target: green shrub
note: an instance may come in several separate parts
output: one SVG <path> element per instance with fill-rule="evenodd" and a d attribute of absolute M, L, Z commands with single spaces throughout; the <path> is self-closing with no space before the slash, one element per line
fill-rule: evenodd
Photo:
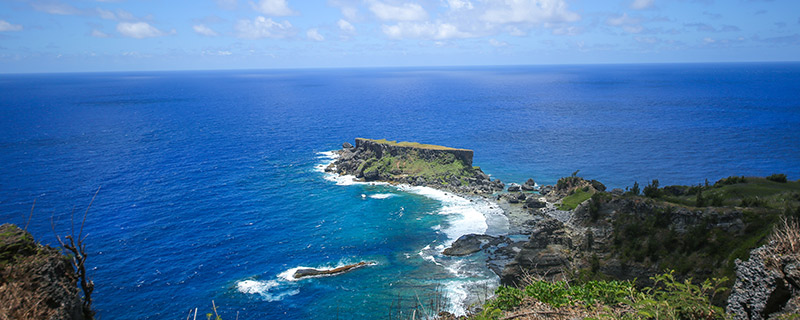
<path fill-rule="evenodd" d="M 658 198 L 661 194 L 660 190 L 659 189 L 659 182 L 656 178 L 656 180 L 652 180 L 651 184 L 648 184 L 643 190 L 643 192 L 646 197 L 653 198 Z"/>
<path fill-rule="evenodd" d="M 630 194 L 635 195 L 639 195 L 640 191 L 639 185 L 638 182 L 634 182 L 634 183 L 629 192 Z"/>
<path fill-rule="evenodd" d="M 766 177 L 766 179 L 772 181 L 782 183 L 786 183 L 787 181 L 787 176 L 784 174 L 773 174 L 771 175 Z"/>
<path fill-rule="evenodd" d="M 504 286 L 501 286 L 496 289 L 495 293 L 496 297 L 492 300 L 487 303 L 486 309 L 490 308 L 494 308 L 502 310 L 511 310 L 519 306 L 521 302 L 524 297 L 523 291 L 517 288 Z"/>

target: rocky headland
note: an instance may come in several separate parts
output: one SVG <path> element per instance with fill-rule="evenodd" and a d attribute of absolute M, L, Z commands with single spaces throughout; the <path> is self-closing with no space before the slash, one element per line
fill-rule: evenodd
<path fill-rule="evenodd" d="M 472 150 L 382 140 L 356 139 L 356 145 L 344 144 L 338 158 L 325 170 L 367 181 L 381 181 L 431 187 L 465 195 L 479 195 L 497 204 L 510 220 L 509 236 L 464 235 L 443 251 L 445 255 L 462 256 L 484 251 L 488 253 L 487 265 L 500 276 L 503 286 L 523 286 L 531 279 L 582 281 L 597 279 L 635 280 L 641 286 L 651 285 L 651 277 L 667 270 L 674 270 L 676 278 L 697 280 L 726 277 L 728 289 L 714 298 L 715 305 L 728 305 L 728 312 L 737 319 L 765 319 L 798 311 L 799 298 L 797 254 L 783 255 L 770 268 L 765 261 L 766 248 L 750 251 L 766 241 L 781 218 L 800 219 L 800 182 L 758 177 L 732 177 L 694 186 L 659 186 L 657 179 L 640 189 L 637 182 L 632 188 L 607 190 L 603 183 L 578 177 L 576 173 L 558 180 L 558 184 L 539 187 L 532 179 L 520 184 L 509 182 L 507 190 L 502 182 L 492 179 L 472 164 Z M 527 235 L 527 240 L 520 240 L 519 235 Z"/>
<path fill-rule="evenodd" d="M 67 257 L 61 254 L 58 249 L 36 243 L 29 233 L 12 224 L 2 224 L 0 228 L 0 320 L 21 319 L 48 319 L 57 320 L 68 319 L 75 320 L 84 319 L 81 295 L 77 285 L 78 277 Z"/>

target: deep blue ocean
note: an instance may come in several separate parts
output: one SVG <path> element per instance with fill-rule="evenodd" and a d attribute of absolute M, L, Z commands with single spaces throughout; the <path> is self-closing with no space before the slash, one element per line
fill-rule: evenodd
<path fill-rule="evenodd" d="M 426 189 L 357 184 L 320 173 L 319 166 L 331 160 L 323 154 L 359 137 L 412 141 L 473 149 L 475 165 L 504 182 L 522 182 L 531 177 L 543 186 L 580 169 L 579 175 L 621 188 L 659 178 L 661 185 L 702 183 L 733 175 L 787 174 L 791 180 L 800 178 L 800 63 L 749 64 L 699 64 L 296 70 L 0 75 L 0 221 L 24 225 L 34 200 L 36 204 L 29 230 L 44 243 L 55 243 L 49 217 L 54 216 L 58 233 L 68 235 L 71 210 L 80 217 L 97 189 L 101 188 L 86 220 L 87 247 L 96 308 L 101 319 L 183 319 L 196 307 L 202 320 L 212 309 L 212 299 L 224 319 L 269 319 L 387 318 L 440 294 L 449 310 L 458 311 L 497 284 L 497 278 L 483 266 L 482 257 L 446 258 L 437 253 L 457 236 L 469 232 L 503 233 L 507 227 L 492 205 Z M 377 263 L 339 276 L 295 280 L 285 276 L 298 267 L 332 267 L 360 261 Z"/>

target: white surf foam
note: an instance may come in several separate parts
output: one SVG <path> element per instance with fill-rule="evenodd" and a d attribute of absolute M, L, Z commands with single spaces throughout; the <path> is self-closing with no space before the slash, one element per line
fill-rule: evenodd
<path fill-rule="evenodd" d="M 298 294 L 300 290 L 292 288 L 286 288 L 278 281 L 274 280 L 262 281 L 249 279 L 251 280 L 243 280 L 236 283 L 237 290 L 242 293 L 249 294 L 256 294 L 262 297 L 267 301 L 279 301 L 286 297 Z"/>
<path fill-rule="evenodd" d="M 368 196 L 369 198 L 376 199 L 386 199 L 395 196 L 395 194 L 389 193 L 379 193 L 377 194 L 373 194 Z"/>

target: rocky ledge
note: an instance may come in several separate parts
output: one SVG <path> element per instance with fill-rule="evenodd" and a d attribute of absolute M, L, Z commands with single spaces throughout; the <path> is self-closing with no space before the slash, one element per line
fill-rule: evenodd
<path fill-rule="evenodd" d="M 478 167 L 472 165 L 473 150 L 461 149 L 410 142 L 402 142 L 357 138 L 355 146 L 349 143 L 344 143 L 341 150 L 335 152 L 340 156 L 325 170 L 343 175 L 352 175 L 364 181 L 381 181 L 431 187 L 463 194 L 488 194 L 503 190 L 505 186 L 500 180 L 493 180 Z"/>
<path fill-rule="evenodd" d="M 3 224 L 0 228 L 0 319 L 84 319 L 82 311 L 82 301 L 77 285 L 78 278 L 68 260 L 57 249 L 36 243 L 29 233 L 12 224 Z"/>

